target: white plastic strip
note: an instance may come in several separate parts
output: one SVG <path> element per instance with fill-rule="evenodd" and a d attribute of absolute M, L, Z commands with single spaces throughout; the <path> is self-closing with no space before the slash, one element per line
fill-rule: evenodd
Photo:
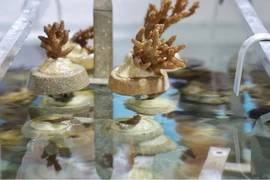
<path fill-rule="evenodd" d="M 204 179 L 211 179 L 218 180 L 222 178 L 222 176 L 227 159 L 230 152 L 230 148 L 226 148 L 210 147 L 207 158 L 205 162 L 201 172 L 199 176 L 199 180 Z"/>
<path fill-rule="evenodd" d="M 246 163 L 245 164 L 243 163 L 238 164 L 238 163 L 227 162 L 225 165 L 224 170 L 225 171 L 235 172 L 246 173 L 250 173 L 251 171 L 251 165 Z"/>
<path fill-rule="evenodd" d="M 243 66 L 245 55 L 250 46 L 254 43 L 259 41 L 266 40 L 270 40 L 270 34 L 268 33 L 258 33 L 260 34 L 256 34 L 248 38 L 242 45 L 239 51 L 237 63 L 235 78 L 234 83 L 234 92 L 238 97 L 240 88 L 242 73 L 243 69 Z"/>

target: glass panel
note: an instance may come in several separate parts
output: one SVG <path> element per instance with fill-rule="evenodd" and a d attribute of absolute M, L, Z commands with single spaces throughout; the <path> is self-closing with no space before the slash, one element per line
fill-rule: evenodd
<path fill-rule="evenodd" d="M 80 91 L 53 96 L 38 96 L 25 88 L 30 69 L 41 64 L 46 56 L 40 47 L 36 35 L 43 34 L 41 27 L 34 29 L 0 85 L 0 173 L 1 178 L 22 179 L 43 179 L 47 178 L 58 179 L 82 178 L 87 179 L 164 179 L 198 178 L 208 155 L 210 147 L 231 148 L 225 164 L 222 168 L 222 179 L 265 178 L 269 177 L 269 137 L 264 127 L 269 127 L 268 121 L 261 127 L 257 120 L 263 115 L 270 112 L 269 99 L 269 79 L 261 65 L 254 50 L 250 49 L 246 57 L 240 97 L 234 96 L 232 88 L 238 50 L 245 37 L 244 30 L 236 23 L 220 23 L 227 7 L 234 8 L 226 0 L 222 6 L 216 5 L 208 24 L 177 24 L 166 32 L 165 38 L 172 34 L 178 35 L 177 43 L 187 43 L 187 48 L 181 52 L 181 57 L 189 59 L 187 68 L 168 73 L 169 77 L 170 88 L 157 98 L 144 98 L 138 100 L 134 97 L 121 95 L 111 92 L 107 86 L 97 85 L 91 85 Z M 130 39 L 140 26 L 136 23 L 127 25 L 118 23 L 115 27 L 117 34 L 114 40 L 114 66 L 119 66 L 124 60 L 125 56 L 132 46 Z M 260 135 L 252 133 L 253 129 L 264 129 Z M 90 78 L 93 73 L 93 69 L 88 71 Z"/>

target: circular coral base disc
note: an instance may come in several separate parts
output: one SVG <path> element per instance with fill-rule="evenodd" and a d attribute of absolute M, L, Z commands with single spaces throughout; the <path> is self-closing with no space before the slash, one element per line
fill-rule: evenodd
<path fill-rule="evenodd" d="M 151 115 L 160 114 L 160 113 L 162 114 L 169 113 L 176 110 L 177 108 L 176 104 L 172 101 L 168 99 L 159 97 L 157 97 L 153 99 L 145 99 L 137 100 L 133 98 L 132 99 L 128 99 L 125 103 L 126 107 L 127 108 L 141 114 Z"/>
<path fill-rule="evenodd" d="M 54 94 L 61 94 L 76 91 L 84 88 L 89 84 L 89 80 L 88 75 L 86 71 L 82 66 L 78 65 L 76 65 L 76 69 L 72 73 L 66 74 L 54 75 L 50 75 L 42 73 L 37 69 L 39 68 L 33 68 L 30 73 L 27 84 L 28 88 L 33 91 L 37 94 L 44 94 L 42 95 L 49 94 L 47 95 Z"/>
<path fill-rule="evenodd" d="M 164 92 L 169 89 L 170 86 L 168 78 L 166 71 L 162 71 L 162 75 L 158 76 L 147 77 L 133 78 L 120 77 L 115 73 L 118 71 L 118 67 L 112 71 L 109 79 L 109 83 L 108 85 L 111 90 L 115 93 L 129 96 L 154 94 Z"/>

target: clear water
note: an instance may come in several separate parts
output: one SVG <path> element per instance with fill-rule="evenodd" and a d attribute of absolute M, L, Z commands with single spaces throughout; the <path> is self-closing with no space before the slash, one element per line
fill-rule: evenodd
<path fill-rule="evenodd" d="M 178 148 L 170 152 L 148 156 L 132 154 L 133 145 L 131 141 L 123 143 L 115 140 L 106 138 L 100 133 L 100 129 L 106 120 L 95 119 L 91 112 L 89 116 L 94 119 L 90 129 L 84 132 L 78 134 L 88 140 L 86 143 L 66 148 L 58 149 L 55 154 L 54 158 L 48 159 L 42 157 L 45 150 L 51 142 L 49 139 L 29 138 L 25 142 L 20 141 L 24 135 L 20 131 L 21 126 L 28 122 L 30 119 L 27 108 L 23 107 L 14 109 L 3 119 L 3 112 L 11 107 L 1 106 L 0 136 L 1 142 L 1 179 L 12 178 L 26 179 L 33 178 L 39 179 L 44 178 L 60 179 L 73 178 L 95 179 L 106 178 L 116 179 L 129 177 L 146 178 L 148 179 L 152 177 L 164 179 L 181 178 L 197 178 L 200 172 L 195 169 L 201 169 L 205 158 L 193 161 L 183 160 L 183 153 L 192 145 L 194 151 L 199 150 L 200 155 L 208 154 L 204 147 L 215 146 L 229 147 L 231 150 L 227 162 L 236 163 L 236 154 L 234 140 L 234 128 L 237 128 L 239 138 L 241 163 L 248 165 L 251 159 L 250 152 L 250 137 L 253 126 L 253 122 L 247 118 L 249 112 L 258 106 L 247 92 L 243 93 L 240 98 L 244 111 L 237 114 L 232 113 L 230 104 L 212 105 L 188 101 L 179 88 L 181 82 L 185 82 L 178 78 L 173 78 L 169 80 L 172 85 L 170 89 L 160 96 L 170 99 L 178 105 L 177 110 L 170 113 L 162 114 L 158 113 L 149 117 L 161 124 L 164 129 L 164 135 L 168 136 L 177 143 Z M 112 104 L 113 109 L 113 119 L 129 116 L 133 116 L 137 113 L 130 110 L 125 107 L 124 102 L 131 97 L 113 94 L 113 101 L 109 100 L 103 103 Z M 251 175 L 249 172 L 234 172 L 225 169 L 222 178 L 227 179 L 227 178 L 242 179 L 246 176 L 253 178 L 259 177 Z M 3 82 L 13 82 L 18 85 L 24 85 L 23 78 L 17 81 L 13 80 L 19 77 L 26 76 L 27 72 L 17 71 L 7 75 Z M 200 133 L 200 135 L 192 134 L 183 134 L 188 136 L 183 136 L 182 130 L 186 127 L 186 123 L 191 123 L 193 126 L 189 132 Z M 2 134 L 15 129 L 18 133 L 11 134 L 7 143 Z M 182 169 L 191 162 L 191 172 Z M 33 103 L 38 104 L 43 97 L 38 97 Z M 214 131 L 217 130 L 221 132 L 212 136 L 210 131 Z M 10 87 L 2 83 L 1 89 Z M 98 89 L 94 87 L 95 93 L 99 94 Z M 65 141 L 66 145 L 71 145 L 71 142 Z M 105 112 L 108 109 L 101 109 Z M 53 164 L 48 163 L 49 159 Z"/>

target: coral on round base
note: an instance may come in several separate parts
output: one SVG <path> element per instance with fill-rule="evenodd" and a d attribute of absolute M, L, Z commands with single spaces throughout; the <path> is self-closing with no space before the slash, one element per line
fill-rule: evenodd
<path fill-rule="evenodd" d="M 41 72 L 40 72 L 38 68 L 34 68 L 31 70 L 27 84 L 28 88 L 33 91 L 37 94 L 58 94 L 71 92 L 85 88 L 89 83 L 88 75 L 86 71 L 83 67 L 79 65 L 75 65 L 76 69 L 71 73 L 65 74 L 58 74 L 54 75 L 50 74 L 45 74 Z"/>
<path fill-rule="evenodd" d="M 129 96 L 153 94 L 164 92 L 168 90 L 170 86 L 167 74 L 164 70 L 162 74 L 163 75 L 158 76 L 142 77 L 139 78 L 135 77 L 136 78 L 121 77 L 117 75 L 117 70 L 120 68 L 115 68 L 111 73 L 111 75 L 109 79 L 109 83 L 108 85 L 111 90 L 115 93 Z"/>

